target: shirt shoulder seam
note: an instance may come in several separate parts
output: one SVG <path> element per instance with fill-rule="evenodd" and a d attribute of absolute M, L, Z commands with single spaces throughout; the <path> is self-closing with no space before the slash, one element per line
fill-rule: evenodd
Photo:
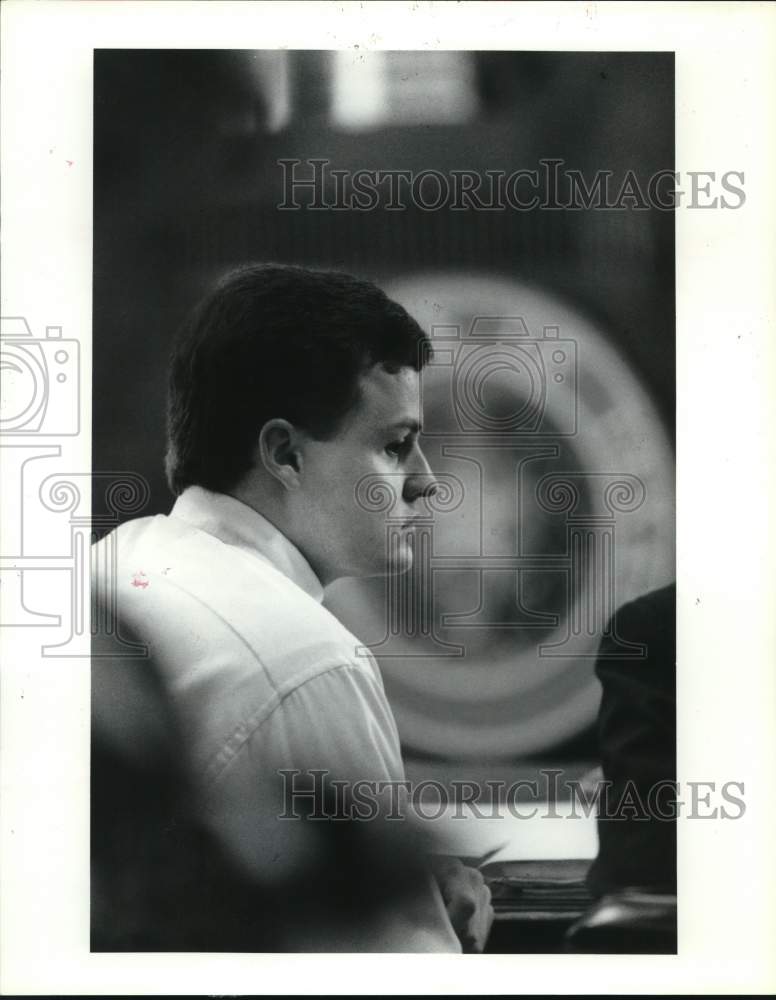
<path fill-rule="evenodd" d="M 374 676 L 363 666 L 353 661 L 345 660 L 325 666 L 319 664 L 300 679 L 296 677 L 289 684 L 288 689 L 281 692 L 276 690 L 276 697 L 270 702 L 264 705 L 245 723 L 236 728 L 226 742 L 206 767 L 205 776 L 205 783 L 208 788 L 220 778 L 256 733 L 269 721 L 288 698 L 317 679 L 345 670 L 355 671 L 367 680 L 379 691 L 379 687 Z"/>

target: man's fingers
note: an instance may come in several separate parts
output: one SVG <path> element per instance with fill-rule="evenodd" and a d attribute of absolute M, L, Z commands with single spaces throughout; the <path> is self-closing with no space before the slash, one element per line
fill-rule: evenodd
<path fill-rule="evenodd" d="M 475 914 L 461 934 L 462 946 L 465 952 L 483 952 L 494 917 L 494 912 L 491 902 L 491 894 L 489 888 L 483 884 Z"/>
<path fill-rule="evenodd" d="M 465 866 L 458 859 L 438 859 L 434 867 L 450 920 L 462 944 L 464 951 L 471 952 L 481 952 L 484 948 L 494 916 L 490 890 L 479 870 Z"/>
<path fill-rule="evenodd" d="M 458 890 L 460 879 L 464 870 L 464 866 L 458 858 L 444 856 L 432 857 L 432 869 L 437 879 L 445 904 L 450 903 Z"/>
<path fill-rule="evenodd" d="M 464 868 L 459 879 L 460 892 L 451 905 L 449 911 L 451 920 L 460 937 L 465 950 L 478 952 L 483 950 L 493 918 L 490 889 L 485 883 L 480 872 L 474 869 Z"/>
<path fill-rule="evenodd" d="M 480 871 L 461 865 L 459 869 L 454 872 L 454 877 L 449 879 L 446 886 L 448 894 L 447 898 L 450 917 L 455 928 L 462 929 L 475 916 L 482 897 L 483 889 L 488 891 Z"/>
<path fill-rule="evenodd" d="M 477 900 L 472 896 L 468 894 L 466 895 L 460 895 L 453 899 L 448 906 L 448 914 L 455 930 L 461 932 L 465 930 L 472 919 L 476 914 L 477 906 Z"/>

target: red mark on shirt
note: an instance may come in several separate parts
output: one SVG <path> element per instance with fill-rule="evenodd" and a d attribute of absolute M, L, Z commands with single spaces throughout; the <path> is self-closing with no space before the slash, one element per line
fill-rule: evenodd
<path fill-rule="evenodd" d="M 133 587 L 146 589 L 149 584 L 149 581 L 146 575 L 142 570 L 134 574 L 131 584 Z"/>

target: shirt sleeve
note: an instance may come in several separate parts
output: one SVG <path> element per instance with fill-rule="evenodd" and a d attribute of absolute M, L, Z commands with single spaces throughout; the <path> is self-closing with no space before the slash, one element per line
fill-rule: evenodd
<path fill-rule="evenodd" d="M 321 857 L 321 864 L 331 864 L 332 837 L 338 836 L 336 825 L 301 819 L 299 814 L 310 814 L 313 804 L 330 814 L 336 802 L 330 795 L 312 800 L 313 771 L 318 772 L 319 788 L 332 789 L 331 780 L 349 783 L 403 782 L 404 775 L 395 723 L 379 680 L 367 668 L 347 663 L 317 675 L 293 689 L 247 739 L 214 783 L 209 803 L 209 825 L 232 855 L 260 881 L 281 884 L 308 866 L 311 857 Z M 401 951 L 457 951 L 461 950 L 434 880 L 423 877 L 414 891 L 358 924 L 349 926 L 344 940 L 339 930 L 315 927 L 312 941 L 299 941 L 299 950 Z M 367 822 L 355 822 L 354 836 L 360 844 L 386 835 L 386 827 Z"/>
<path fill-rule="evenodd" d="M 403 780 L 404 773 L 396 727 L 380 683 L 363 668 L 347 664 L 316 676 L 288 694 L 261 727 L 247 749 L 254 768 L 263 770 L 266 761 L 279 768 L 295 768 L 303 771 L 326 770 L 334 777 L 351 782 L 362 780 Z"/>

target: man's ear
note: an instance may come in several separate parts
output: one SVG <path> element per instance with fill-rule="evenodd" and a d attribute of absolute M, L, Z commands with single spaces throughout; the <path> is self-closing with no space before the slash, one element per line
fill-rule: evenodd
<path fill-rule="evenodd" d="M 261 429 L 256 450 L 256 462 L 260 464 L 288 490 L 296 489 L 300 486 L 303 463 L 300 435 L 294 426 L 284 419 L 276 418 L 266 422 Z"/>

